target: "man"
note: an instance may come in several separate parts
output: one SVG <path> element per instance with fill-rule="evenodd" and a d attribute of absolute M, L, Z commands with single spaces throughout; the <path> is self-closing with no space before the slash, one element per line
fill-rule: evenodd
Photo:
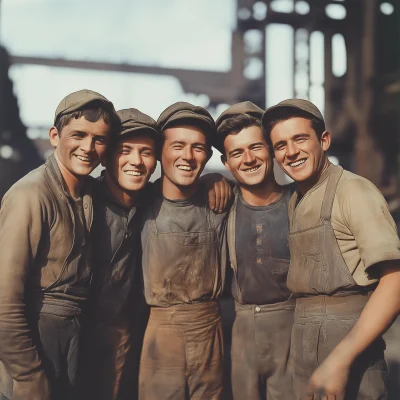
<path fill-rule="evenodd" d="M 289 228 L 287 210 L 291 193 L 290 186 L 279 186 L 274 177 L 272 151 L 266 140 L 261 121 L 263 110 L 248 101 L 233 105 L 223 112 L 216 122 L 218 137 L 215 147 L 222 153 L 221 160 L 238 182 L 235 192 L 235 199 L 229 215 L 228 226 L 229 255 L 233 272 L 232 291 L 235 301 L 236 316 L 233 328 L 231 353 L 232 367 L 232 390 L 234 399 L 240 400 L 277 399 L 285 400 L 294 398 L 291 373 L 288 367 L 291 333 L 293 323 L 295 303 L 286 285 L 286 280 L 290 257 L 287 237 Z"/>
<path fill-rule="evenodd" d="M 80 325 L 79 318 L 82 305 L 87 296 L 91 274 L 91 267 L 88 259 L 89 249 L 88 235 L 91 227 L 92 207 L 90 189 L 85 180 L 104 156 L 112 132 L 117 129 L 118 117 L 111 102 L 98 93 L 82 89 L 65 97 L 56 109 L 54 125 L 49 131 L 50 141 L 55 150 L 46 163 L 17 182 L 4 197 L 0 214 L 0 359 L 14 380 L 12 399 L 25 400 L 76 399 L 75 386 Z"/>
<path fill-rule="evenodd" d="M 144 189 L 156 167 L 157 144 L 162 140 L 156 122 L 149 116 L 133 108 L 118 111 L 121 122 L 121 130 L 115 143 L 110 145 L 106 167 L 94 191 L 94 216 L 92 232 L 93 261 L 95 266 L 92 287 L 89 298 L 84 343 L 82 347 L 81 375 L 82 399 L 137 399 L 137 388 L 138 366 L 142 338 L 147 319 L 145 303 L 140 296 L 142 292 L 140 272 L 140 206 L 147 201 Z M 125 372 L 129 375 L 124 379 Z"/>
<path fill-rule="evenodd" d="M 387 368 L 384 359 L 384 343 L 381 336 L 389 327 L 400 311 L 400 247 L 395 225 L 383 196 L 371 182 L 330 163 L 326 154 L 331 142 L 330 132 L 326 131 L 323 116 L 314 104 L 302 99 L 288 99 L 267 110 L 262 119 L 271 141 L 278 164 L 297 184 L 298 190 L 293 196 L 289 205 L 291 262 L 288 277 L 288 288 L 298 296 L 292 338 L 292 351 L 295 391 L 297 398 L 348 399 L 387 399 Z"/>
<path fill-rule="evenodd" d="M 139 398 L 147 400 L 180 399 L 220 399 L 223 385 L 223 346 L 219 300 L 222 290 L 226 259 L 225 226 L 226 214 L 216 215 L 209 210 L 207 204 L 207 192 L 201 184 L 199 177 L 212 153 L 210 142 L 215 134 L 215 123 L 206 109 L 183 102 L 178 102 L 164 110 L 158 120 L 158 127 L 165 137 L 161 152 L 162 177 L 154 203 L 147 209 L 142 234 L 142 262 L 146 302 L 151 306 L 149 322 L 145 334 L 141 360 L 139 382 Z"/>

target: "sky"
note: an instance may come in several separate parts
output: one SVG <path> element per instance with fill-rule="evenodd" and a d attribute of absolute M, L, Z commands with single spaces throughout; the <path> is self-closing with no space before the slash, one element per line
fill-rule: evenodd
<path fill-rule="evenodd" d="M 236 0 L 230 0 L 95 0 L 2 0 L 0 18 L 0 41 L 12 55 L 53 57 L 75 60 L 102 61 L 117 63 L 226 72 L 231 69 L 231 35 L 236 26 Z M 100 92 L 112 101 L 117 109 L 135 107 L 157 119 L 162 110 L 176 101 L 188 101 L 201 106 L 208 106 L 208 97 L 184 93 L 180 83 L 175 77 L 167 76 L 83 70 L 29 65 L 16 65 L 11 67 L 10 73 L 19 102 L 22 121 L 29 127 L 47 127 L 51 125 L 55 108 L 61 99 L 70 92 L 84 88 Z M 308 86 L 307 73 L 301 72 L 293 79 L 292 62 L 293 50 L 303 55 L 310 54 L 311 79 L 310 100 L 314 102 L 323 110 L 324 106 L 323 77 L 323 35 L 319 32 L 314 32 L 310 38 L 310 49 L 299 44 L 294 50 L 293 29 L 283 25 L 272 24 L 267 28 L 266 37 L 267 107 L 293 95 L 293 82 L 299 92 Z M 338 56 L 334 58 L 336 69 L 343 75 L 345 68 L 344 42 L 338 37 L 336 43 Z M 293 0 L 276 0 L 270 5 L 284 12 L 293 10 Z M 258 15 L 267 11 L 263 2 L 256 2 L 250 11 Z M 222 167 L 217 150 L 208 165 L 212 168 Z M 28 133 L 33 140 L 39 135 L 46 135 L 46 131 L 30 129 Z"/>

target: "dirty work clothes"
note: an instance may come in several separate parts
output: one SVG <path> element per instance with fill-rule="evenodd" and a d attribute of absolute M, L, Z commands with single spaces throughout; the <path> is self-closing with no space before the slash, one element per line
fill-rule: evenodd
<path fill-rule="evenodd" d="M 233 326 L 231 358 L 232 362 L 232 388 L 234 400 L 257 400 L 261 399 L 272 400 L 286 400 L 294 398 L 292 378 L 292 372 L 289 366 L 289 359 L 292 327 L 294 318 L 295 300 L 289 300 L 285 302 L 259 306 L 235 304 L 236 318 Z"/>
<path fill-rule="evenodd" d="M 289 207 L 290 230 L 289 239 L 291 255 L 290 269 L 288 276 L 288 286 L 296 295 L 308 297 L 297 299 L 295 319 L 292 336 L 292 353 L 294 373 L 293 378 L 297 397 L 302 395 L 312 373 L 354 326 L 368 300 L 367 290 L 373 290 L 374 286 L 361 287 L 355 281 L 344 259 L 332 226 L 332 210 L 338 187 L 344 170 L 338 166 L 330 166 L 321 180 L 327 180 L 321 206 L 318 210 L 320 214 L 316 224 L 300 230 L 299 225 L 305 226 L 302 219 L 310 213 L 309 207 L 313 207 L 313 186 L 297 204 L 297 192 L 293 195 Z M 383 356 L 382 338 L 377 338 L 377 343 L 363 352 L 353 366 L 349 382 L 362 382 L 357 396 L 357 388 L 352 386 L 353 394 L 345 399 L 385 399 L 387 395 L 386 382 L 386 366 Z M 357 244 L 360 235 L 360 246 L 353 249 L 362 258 L 370 252 L 363 247 L 368 240 L 374 245 L 379 229 L 368 230 L 368 220 L 358 224 L 368 232 L 360 232 L 356 223 L 348 223 Z M 383 257 L 375 262 L 388 260 L 391 256 L 397 259 L 396 231 L 392 230 L 393 238 L 385 245 L 388 250 L 393 242 L 391 253 L 378 254 Z M 386 215 L 382 212 L 382 230 L 388 233 Z M 357 186 L 357 179 L 353 179 L 352 185 Z M 368 205 L 369 196 L 362 200 Z M 379 225 L 378 221 L 372 221 L 373 226 Z M 371 185 L 362 180 L 362 185 Z M 321 181 L 314 186 L 320 186 Z M 364 258 L 364 264 L 369 264 Z M 344 192 L 340 196 L 347 196 Z M 363 382 L 370 382 L 367 386 Z"/>
<path fill-rule="evenodd" d="M 291 186 L 285 186 L 281 197 L 273 203 L 265 206 L 252 206 L 244 200 L 239 190 L 235 190 L 235 202 L 229 216 L 229 247 L 231 263 L 234 270 L 233 289 L 235 300 L 241 304 L 271 304 L 288 300 L 291 294 L 286 284 L 290 255 L 288 241 L 289 222 L 288 217 L 288 204 L 292 193 Z"/>
<path fill-rule="evenodd" d="M 198 192 L 189 199 L 172 201 L 164 198 L 158 191 L 154 203 L 147 208 L 144 219 L 144 226 L 142 230 L 142 246 L 143 252 L 142 263 L 146 303 L 152 306 L 168 307 L 172 305 L 205 302 L 219 298 L 222 292 L 227 260 L 226 235 L 226 214 L 214 214 L 208 207 L 207 191 L 202 186 Z"/>
<path fill-rule="evenodd" d="M 142 233 L 142 245 L 143 253 L 142 262 L 146 302 L 151 306 L 150 320 L 145 336 L 141 361 L 140 380 L 140 398 L 145 400 L 182 399 L 219 399 L 222 391 L 222 337 L 219 305 L 215 302 L 221 297 L 226 267 L 226 214 L 215 214 L 208 209 L 207 191 L 202 186 L 197 193 L 188 200 L 171 201 L 164 198 L 158 193 L 154 202 L 146 211 Z"/>
<path fill-rule="evenodd" d="M 256 207 L 247 204 L 241 195 L 239 189 L 235 187 L 235 200 L 229 215 L 228 230 L 229 255 L 233 271 L 232 292 L 236 302 L 236 315 L 232 333 L 231 357 L 232 361 L 232 388 L 234 399 L 264 399 L 273 400 L 288 399 L 294 397 L 291 372 L 288 365 L 291 332 L 293 324 L 295 301 L 289 300 L 291 294 L 286 285 L 290 256 L 288 244 L 288 203 L 293 190 L 293 186 L 285 186 L 281 198 L 269 205 Z"/>
<path fill-rule="evenodd" d="M 57 315 L 61 321 L 64 318 L 74 318 L 80 314 L 82 303 L 86 300 L 91 276 L 91 267 L 86 240 L 86 234 L 83 230 L 90 230 L 92 219 L 91 180 L 86 179 L 82 191 L 83 218 L 78 208 L 78 204 L 70 197 L 55 157 L 51 155 L 45 164 L 25 176 L 14 185 L 3 198 L 0 213 L 0 356 L 8 372 L 14 378 L 13 389 L 15 398 L 34 400 L 49 399 L 47 378 L 38 351 L 39 346 L 47 353 L 46 342 L 32 340 L 32 332 L 37 326 L 28 324 L 27 315 L 40 313 Z M 64 338 L 64 334 L 59 328 L 59 324 L 52 324 L 48 327 L 53 330 L 42 335 Z M 62 359 L 63 363 L 69 365 L 70 359 Z"/>
<path fill-rule="evenodd" d="M 344 260 L 347 269 L 357 285 L 366 287 L 377 282 L 379 274 L 375 269 L 380 267 L 375 264 L 383 261 L 400 260 L 400 242 L 398 238 L 396 226 L 391 216 L 386 202 L 380 191 L 369 181 L 348 171 L 343 170 L 334 193 L 333 203 L 326 210 L 327 204 L 322 215 L 321 210 L 330 176 L 339 166 L 329 165 L 322 174 L 318 182 L 299 200 L 297 193 L 291 200 L 296 204 L 291 221 L 291 232 L 301 232 L 314 229 L 321 224 L 321 218 L 330 215 L 329 225 L 331 226 L 341 254 L 339 258 Z M 310 248 L 312 241 L 305 240 L 303 264 L 312 267 L 319 263 L 317 255 L 321 252 Z M 316 239 L 314 245 L 319 247 L 326 242 Z M 292 255 L 292 260 L 300 263 L 300 259 Z M 324 273 L 314 275 L 323 277 Z M 289 275 L 288 287 L 291 287 Z"/>
<path fill-rule="evenodd" d="M 78 361 L 78 355 L 81 325 L 79 317 L 62 317 L 44 313 L 40 313 L 37 317 L 37 333 L 38 337 L 35 343 L 40 343 L 37 346 L 46 375 L 49 378 L 52 390 L 52 399 L 57 400 L 72 400 L 77 399 L 77 390 L 76 385 Z"/>
<path fill-rule="evenodd" d="M 297 299 L 295 315 L 295 324 L 293 329 L 291 353 L 294 376 L 294 386 L 297 400 L 301 400 L 307 388 L 307 385 L 312 374 L 315 370 L 350 331 L 357 321 L 369 297 L 368 293 L 345 296 L 317 296 Z M 358 357 L 351 368 L 345 400 L 384 400 L 388 398 L 387 386 L 388 382 L 388 372 L 384 356 L 385 343 L 380 336 L 375 342 Z"/>
<path fill-rule="evenodd" d="M 140 224 L 137 207 L 125 208 L 110 194 L 104 172 L 94 186 L 93 197 L 94 214 L 91 238 L 93 250 L 93 279 L 86 310 L 80 358 L 79 378 L 80 398 L 85 399 L 93 398 L 107 400 L 127 398 L 131 400 L 137 397 L 138 366 L 141 348 L 136 343 L 143 335 L 147 315 L 139 315 L 139 309 L 146 307 L 142 293 L 142 284 L 138 266 L 140 262 Z M 123 388 L 122 377 L 124 373 L 129 374 L 132 385 Z M 128 359 L 137 357 L 129 366 Z"/>
<path fill-rule="evenodd" d="M 220 400 L 223 386 L 223 349 L 222 330 L 219 303 L 213 302 L 185 305 L 179 305 L 166 308 L 152 307 L 143 347 L 140 369 L 139 390 L 139 400 L 202 400 L 206 399 L 215 400 Z"/>

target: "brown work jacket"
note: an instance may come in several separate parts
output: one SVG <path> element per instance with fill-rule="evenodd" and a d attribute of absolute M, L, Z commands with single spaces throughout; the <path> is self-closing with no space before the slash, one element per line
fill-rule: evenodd
<path fill-rule="evenodd" d="M 18 181 L 4 196 L 0 212 L 0 359 L 14 380 L 14 393 L 17 387 L 25 393 L 31 393 L 31 399 L 40 399 L 47 398 L 45 394 L 38 394 L 47 384 L 37 349 L 32 339 L 31 330 L 27 317 L 31 312 L 40 312 L 40 308 L 50 304 L 61 310 L 64 306 L 78 305 L 84 298 L 84 294 L 80 298 L 70 295 L 68 290 L 70 282 L 76 278 L 69 269 L 70 255 L 74 245 L 75 220 L 63 179 L 55 157 L 51 155 L 47 162 Z M 87 228 L 89 231 L 92 219 L 92 202 L 89 179 L 82 194 L 83 206 Z"/>

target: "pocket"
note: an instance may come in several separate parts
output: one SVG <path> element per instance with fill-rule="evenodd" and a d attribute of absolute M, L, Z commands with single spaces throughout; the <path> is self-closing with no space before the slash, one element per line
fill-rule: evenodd
<path fill-rule="evenodd" d="M 318 348 L 320 337 L 320 333 L 321 323 L 315 323 L 301 324 L 295 323 L 292 330 L 291 345 L 291 356 L 293 360 L 295 370 L 305 368 L 312 371 L 316 369 L 318 365 Z"/>

